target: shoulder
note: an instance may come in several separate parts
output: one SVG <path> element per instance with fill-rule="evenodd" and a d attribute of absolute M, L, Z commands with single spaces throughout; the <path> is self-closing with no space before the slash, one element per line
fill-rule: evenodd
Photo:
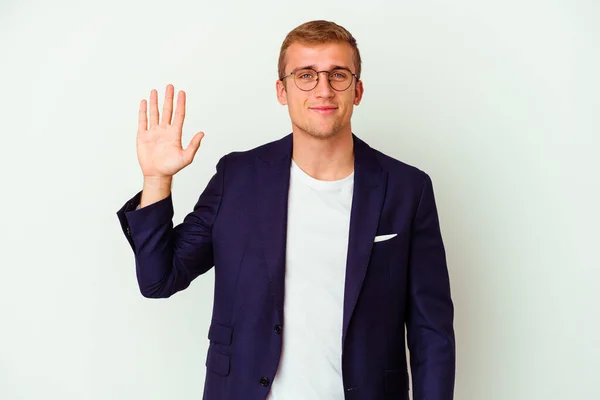
<path fill-rule="evenodd" d="M 264 159 L 278 158 L 284 156 L 291 151 L 292 140 L 291 139 L 291 133 L 283 137 L 254 147 L 246 150 L 233 151 L 222 157 L 221 161 L 226 162 L 228 166 L 245 166 L 247 163 L 254 162 L 255 158 Z"/>
<path fill-rule="evenodd" d="M 387 176 L 388 184 L 413 187 L 419 190 L 426 184 L 431 181 L 429 174 L 419 167 L 410 164 L 402 160 L 392 156 L 379 149 L 372 147 L 362 140 L 357 138 L 357 144 L 363 147 L 377 163 L 381 169 Z"/>

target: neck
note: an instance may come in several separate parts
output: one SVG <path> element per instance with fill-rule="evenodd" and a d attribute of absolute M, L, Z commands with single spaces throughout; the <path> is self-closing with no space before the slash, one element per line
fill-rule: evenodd
<path fill-rule="evenodd" d="M 316 138 L 304 132 L 293 132 L 293 147 L 292 158 L 301 169 L 306 173 L 316 179 L 328 181 L 343 179 L 352 173 L 354 169 L 354 150 L 352 134 L 350 130 L 347 132 L 341 132 L 329 138 L 324 139 Z"/>

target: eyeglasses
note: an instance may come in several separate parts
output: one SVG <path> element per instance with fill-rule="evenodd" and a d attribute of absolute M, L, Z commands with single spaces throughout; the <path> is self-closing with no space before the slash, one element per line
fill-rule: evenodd
<path fill-rule="evenodd" d="M 327 78 L 331 88 L 337 91 L 344 91 L 350 87 L 353 81 L 353 78 L 358 78 L 356 74 L 345 68 L 337 68 L 331 71 L 317 71 L 311 68 L 305 68 L 296 70 L 280 78 L 281 81 L 290 76 L 294 76 L 294 82 L 299 89 L 305 91 L 310 91 L 317 86 L 319 79 L 319 74 L 323 72 L 327 73 Z"/>

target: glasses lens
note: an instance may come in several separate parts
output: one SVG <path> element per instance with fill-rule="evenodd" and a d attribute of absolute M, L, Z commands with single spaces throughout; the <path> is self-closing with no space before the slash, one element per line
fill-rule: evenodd
<path fill-rule="evenodd" d="M 297 71 L 294 75 L 295 82 L 299 89 L 307 91 L 313 89 L 317 83 L 317 74 L 315 70 L 309 69 L 302 69 Z"/>
<path fill-rule="evenodd" d="M 346 90 L 350 85 L 352 81 L 352 76 L 349 70 L 341 69 L 336 69 L 331 72 L 329 77 L 332 88 L 336 90 L 341 91 Z"/>

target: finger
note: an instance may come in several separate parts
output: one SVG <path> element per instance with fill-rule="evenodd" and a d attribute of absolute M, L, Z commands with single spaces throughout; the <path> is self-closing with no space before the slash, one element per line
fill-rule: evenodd
<path fill-rule="evenodd" d="M 156 90 L 152 89 L 150 96 L 150 129 L 151 129 L 158 125 L 159 118 L 158 107 L 158 103 L 157 99 L 158 95 Z"/>
<path fill-rule="evenodd" d="M 162 121 L 161 125 L 165 126 L 171 124 L 173 105 L 174 89 L 173 85 L 169 84 L 166 88 L 165 94 L 165 98 L 163 106 Z"/>
<path fill-rule="evenodd" d="M 147 129 L 147 122 L 148 124 L 147 115 L 147 104 L 145 99 L 143 99 L 140 103 L 140 105 L 138 117 L 138 132 L 145 132 Z"/>
<path fill-rule="evenodd" d="M 188 146 L 185 151 L 186 158 L 188 163 L 191 163 L 200 146 L 200 144 L 204 136 L 204 132 L 198 132 L 191 140 L 189 145 Z"/>
<path fill-rule="evenodd" d="M 179 91 L 177 101 L 177 105 L 173 121 L 173 125 L 178 128 L 179 131 L 182 131 L 182 128 L 185 117 L 186 99 L 186 95 L 184 91 Z"/>

